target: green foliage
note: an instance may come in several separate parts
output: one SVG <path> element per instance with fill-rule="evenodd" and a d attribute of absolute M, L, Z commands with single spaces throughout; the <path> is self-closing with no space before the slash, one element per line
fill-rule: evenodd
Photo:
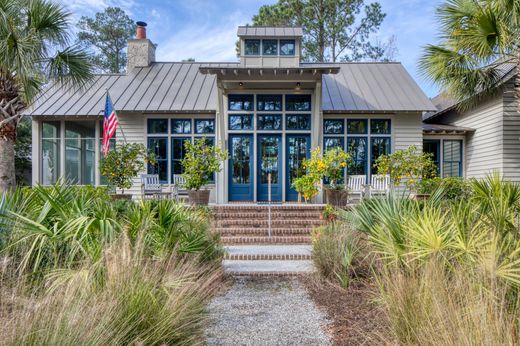
<path fill-rule="evenodd" d="M 448 97 L 452 98 L 456 101 L 464 101 L 458 106 L 464 109 L 477 104 L 480 100 L 497 91 L 496 87 L 503 74 L 503 63 L 511 63 L 519 65 L 518 47 L 520 43 L 519 33 L 520 19 L 520 6 L 517 1 L 501 0 L 480 0 L 476 1 L 468 0 L 447 0 L 437 10 L 440 29 L 440 42 L 436 45 L 429 45 L 425 47 L 420 63 L 424 75 L 437 84 L 446 92 Z"/>
<path fill-rule="evenodd" d="M 305 171 L 305 173 L 294 179 L 292 185 L 294 189 L 303 195 L 306 202 L 317 196 L 319 192 L 319 185 L 327 168 L 324 161 L 321 153 L 321 149 L 318 147 L 312 151 L 310 159 L 303 161 L 302 165 Z"/>
<path fill-rule="evenodd" d="M 182 162 L 182 164 L 184 171 L 183 175 L 186 180 L 185 188 L 189 189 L 198 190 L 208 184 L 213 174 L 222 170 L 222 162 L 228 158 L 228 154 L 226 150 L 221 149 L 220 146 L 210 146 L 206 138 L 195 139 L 194 144 L 190 141 L 185 141 L 185 156 Z"/>
<path fill-rule="evenodd" d="M 30 183 L 26 177 L 31 173 L 32 162 L 31 164 L 31 150 L 32 134 L 31 125 L 32 127 L 31 119 L 27 118 L 22 118 L 18 125 L 17 132 L 17 140 L 15 146 L 15 158 L 16 176 L 16 180 L 18 185 L 26 185 Z"/>
<path fill-rule="evenodd" d="M 128 189 L 132 187 L 134 177 L 145 168 L 145 164 L 149 162 L 154 165 L 155 161 L 155 157 L 152 154 L 148 152 L 145 146 L 141 144 L 131 143 L 124 144 L 118 144 L 115 149 L 109 151 L 106 157 L 101 160 L 100 167 L 101 174 L 106 177 L 109 185 L 114 186 L 122 190 Z"/>
<path fill-rule="evenodd" d="M 403 182 L 411 191 L 417 191 L 418 184 L 423 179 L 429 179 L 435 177 L 436 173 L 436 167 L 431 158 L 431 154 L 419 152 L 415 146 L 410 146 L 404 150 L 399 150 L 392 154 L 384 155 L 380 156 L 376 161 L 376 165 L 378 174 L 385 174 L 390 176 L 391 181 L 394 186 L 398 186 Z"/>
<path fill-rule="evenodd" d="M 448 177 L 444 178 L 437 177 L 429 179 L 422 179 L 419 184 L 419 193 L 430 194 L 435 193 L 436 191 L 441 189 L 444 194 L 444 198 L 450 200 L 457 200 L 466 199 L 470 197 L 471 191 L 469 182 L 464 179 L 460 177 Z"/>
<path fill-rule="evenodd" d="M 260 8 L 258 14 L 252 17 L 253 25 L 282 26 L 280 25 L 302 26 L 304 31 L 303 46 L 303 55 L 305 60 L 312 62 L 341 61 L 356 61 L 364 59 L 373 60 L 383 60 L 390 57 L 386 53 L 394 50 L 389 47 L 385 47 L 372 39 L 372 34 L 378 31 L 386 15 L 382 12 L 381 5 L 377 2 L 367 4 L 363 1 L 333 0 L 281 0 L 272 5 L 265 5 Z"/>
<path fill-rule="evenodd" d="M 95 13 L 95 18 L 82 16 L 77 25 L 80 30 L 78 33 L 78 40 L 80 44 L 92 50 L 96 53 L 94 57 L 95 64 L 101 72 L 118 73 L 125 71 L 127 58 L 126 55 L 126 48 L 128 39 L 132 38 L 135 31 L 135 23 L 120 7 L 108 7 L 102 12 Z"/>
<path fill-rule="evenodd" d="M 324 173 L 324 177 L 329 179 L 331 189 L 336 187 L 343 188 L 342 186 L 338 186 L 337 183 L 343 179 L 344 173 L 347 166 L 353 162 L 351 156 L 342 149 L 340 148 L 336 148 L 329 150 L 324 154 L 323 159 L 326 168 Z"/>

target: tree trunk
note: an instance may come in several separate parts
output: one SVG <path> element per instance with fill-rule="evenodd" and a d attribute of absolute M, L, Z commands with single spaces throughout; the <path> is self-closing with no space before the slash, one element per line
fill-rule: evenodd
<path fill-rule="evenodd" d="M 11 137 L 4 136 L 3 138 L 0 138 L 0 192 L 3 192 L 14 189 L 16 185 L 15 174 L 15 140 Z"/>

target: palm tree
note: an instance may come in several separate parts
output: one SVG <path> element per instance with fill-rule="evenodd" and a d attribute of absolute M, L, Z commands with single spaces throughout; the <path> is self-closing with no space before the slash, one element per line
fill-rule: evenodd
<path fill-rule="evenodd" d="M 0 0 L 0 191 L 11 189 L 15 186 L 15 163 L 14 147 L 16 139 L 17 127 L 23 115 L 23 111 L 35 98 L 41 91 L 45 84 L 51 81 L 79 86 L 88 81 L 92 78 L 92 68 L 89 57 L 85 52 L 75 46 L 69 46 L 70 38 L 70 24 L 69 19 L 72 15 L 60 5 L 50 0 Z"/>
<path fill-rule="evenodd" d="M 438 84 L 447 95 L 460 103 L 461 108 L 470 107 L 480 100 L 497 91 L 496 86 L 501 77 L 501 69 L 506 64 L 514 64 L 520 73 L 520 0 L 448 0 L 438 8 L 437 13 L 440 24 L 440 44 L 426 46 L 419 63 L 420 67 L 427 78 Z M 520 99 L 520 78 L 517 73 L 515 91 L 516 97 Z"/>

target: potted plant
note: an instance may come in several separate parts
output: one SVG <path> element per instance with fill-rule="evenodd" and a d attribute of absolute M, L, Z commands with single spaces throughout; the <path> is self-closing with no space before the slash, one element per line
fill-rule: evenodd
<path fill-rule="evenodd" d="M 188 191 L 190 203 L 196 205 L 208 205 L 209 201 L 210 189 L 201 189 L 209 183 L 213 174 L 222 170 L 221 163 L 227 159 L 228 155 L 227 151 L 223 150 L 218 146 L 211 146 L 206 138 L 199 138 L 192 143 L 188 140 L 184 142 L 185 148 L 185 156 L 182 161 L 182 165 L 184 170 L 183 176 L 185 179 L 185 187 Z"/>
<path fill-rule="evenodd" d="M 121 190 L 121 194 L 113 194 L 112 199 L 131 199 L 131 194 L 125 194 L 125 189 L 131 188 L 133 184 L 133 180 L 140 172 L 144 170 L 146 163 L 155 163 L 155 158 L 153 154 L 148 153 L 144 145 L 133 143 L 126 143 L 124 144 L 118 144 L 114 149 L 109 151 L 106 157 L 101 160 L 100 165 L 100 172 L 107 180 L 109 186 L 117 188 Z"/>
<path fill-rule="evenodd" d="M 319 194 L 319 186 L 326 168 L 322 157 L 320 148 L 318 147 L 312 151 L 310 159 L 302 161 L 302 174 L 297 178 L 293 180 L 292 186 L 299 194 L 299 196 L 303 196 L 305 202 L 309 202 Z"/>
<path fill-rule="evenodd" d="M 404 150 L 399 150 L 392 154 L 380 156 L 376 161 L 376 165 L 378 174 L 389 174 L 391 182 L 394 187 L 402 186 L 412 193 L 414 198 L 418 200 L 423 200 L 428 198 L 429 194 L 421 190 L 421 182 L 429 180 L 436 176 L 436 166 L 432 159 L 432 154 L 428 153 L 423 153 L 417 150 L 416 146 L 411 146 Z"/>
<path fill-rule="evenodd" d="M 350 155 L 340 148 L 333 148 L 335 149 L 328 150 L 323 157 L 323 159 L 325 166 L 324 177 L 328 179 L 329 183 L 325 188 L 326 198 L 327 202 L 333 206 L 338 207 L 344 207 L 348 201 L 348 190 L 345 185 L 340 183 L 344 175 L 344 171 L 348 164 L 350 163 L 351 159 Z"/>

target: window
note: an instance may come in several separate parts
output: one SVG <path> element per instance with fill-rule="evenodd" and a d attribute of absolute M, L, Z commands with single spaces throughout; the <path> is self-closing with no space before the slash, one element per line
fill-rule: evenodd
<path fill-rule="evenodd" d="M 327 119 L 323 121 L 324 127 L 324 134 L 344 134 L 344 120 L 342 119 Z"/>
<path fill-rule="evenodd" d="M 278 41 L 276 40 L 262 40 L 262 53 L 263 55 L 272 56 L 276 56 L 278 53 Z"/>
<path fill-rule="evenodd" d="M 95 131 L 96 121 L 67 121 L 65 124 L 65 177 L 76 184 L 86 185 L 95 183 Z"/>
<path fill-rule="evenodd" d="M 364 175 L 368 174 L 367 165 L 368 150 L 367 141 L 367 137 L 349 137 L 347 140 L 347 152 L 351 155 L 353 162 L 348 167 L 348 175 Z"/>
<path fill-rule="evenodd" d="M 295 54 L 295 41 L 293 40 L 280 40 L 280 55 L 283 56 L 294 56 Z"/>
<path fill-rule="evenodd" d="M 282 95 L 257 95 L 257 110 L 260 111 L 281 111 L 282 109 Z"/>
<path fill-rule="evenodd" d="M 367 134 L 368 132 L 367 120 L 365 119 L 347 119 L 347 133 L 350 134 Z"/>
<path fill-rule="evenodd" d="M 172 133 L 175 134 L 189 134 L 192 132 L 191 129 L 191 119 L 172 119 L 171 122 Z"/>
<path fill-rule="evenodd" d="M 429 153 L 433 156 L 431 156 L 432 160 L 435 164 L 437 169 L 437 175 L 441 176 L 440 175 L 440 140 L 424 140 L 423 143 L 423 152 L 425 153 Z"/>
<path fill-rule="evenodd" d="M 258 120 L 257 122 L 258 130 L 281 130 L 282 128 L 282 115 L 270 115 L 260 114 L 262 115 L 258 115 Z"/>
<path fill-rule="evenodd" d="M 242 115 L 230 115 L 229 118 L 229 129 L 232 130 L 253 130 L 253 115 L 244 115 L 240 114 Z"/>
<path fill-rule="evenodd" d="M 168 119 L 148 119 L 148 133 L 151 134 L 167 134 L 168 132 Z"/>
<path fill-rule="evenodd" d="M 245 47 L 244 51 L 245 55 L 260 55 L 260 40 L 252 39 L 247 39 L 243 41 L 245 42 Z"/>
<path fill-rule="evenodd" d="M 286 95 L 286 106 L 285 104 L 286 111 L 311 111 L 311 95 Z"/>
<path fill-rule="evenodd" d="M 214 119 L 195 119 L 195 133 L 200 134 L 213 134 L 215 131 L 215 123 Z"/>
<path fill-rule="evenodd" d="M 58 179 L 60 175 L 59 171 L 60 169 L 60 122 L 42 122 L 42 134 L 41 181 L 42 185 L 50 185 L 55 183 Z"/>
<path fill-rule="evenodd" d="M 156 161 L 157 161 L 156 165 L 149 164 L 148 169 L 149 174 L 159 174 L 159 180 L 165 184 L 168 180 L 168 160 L 167 149 L 168 141 L 167 137 L 152 137 L 148 139 L 148 148 L 155 156 Z"/>
<path fill-rule="evenodd" d="M 443 168 L 442 166 L 443 173 L 443 177 L 453 176 L 458 177 L 462 176 L 462 140 L 443 140 Z"/>
<path fill-rule="evenodd" d="M 332 149 L 338 148 L 343 149 L 343 137 L 325 137 L 324 140 L 324 152 L 326 152 Z"/>
<path fill-rule="evenodd" d="M 185 156 L 185 141 L 191 141 L 191 137 L 172 137 L 172 142 L 171 146 L 172 150 L 172 182 L 174 175 L 178 175 L 183 173 L 182 161 Z"/>
<path fill-rule="evenodd" d="M 377 168 L 375 165 L 376 161 L 379 157 L 379 156 L 388 154 L 391 152 L 390 145 L 390 137 L 371 137 L 371 164 L 372 174 L 377 174 Z"/>
<path fill-rule="evenodd" d="M 229 95 L 228 100 L 228 109 L 231 111 L 253 111 L 254 101 L 253 102 L 254 96 L 252 95 Z"/>
<path fill-rule="evenodd" d="M 287 115 L 286 120 L 286 129 L 289 130 L 310 130 L 311 128 L 311 116 L 307 114 L 303 114 L 305 115 Z"/>
<path fill-rule="evenodd" d="M 371 134 L 390 134 L 391 130 L 390 119 L 372 119 L 371 118 L 370 123 Z"/>

